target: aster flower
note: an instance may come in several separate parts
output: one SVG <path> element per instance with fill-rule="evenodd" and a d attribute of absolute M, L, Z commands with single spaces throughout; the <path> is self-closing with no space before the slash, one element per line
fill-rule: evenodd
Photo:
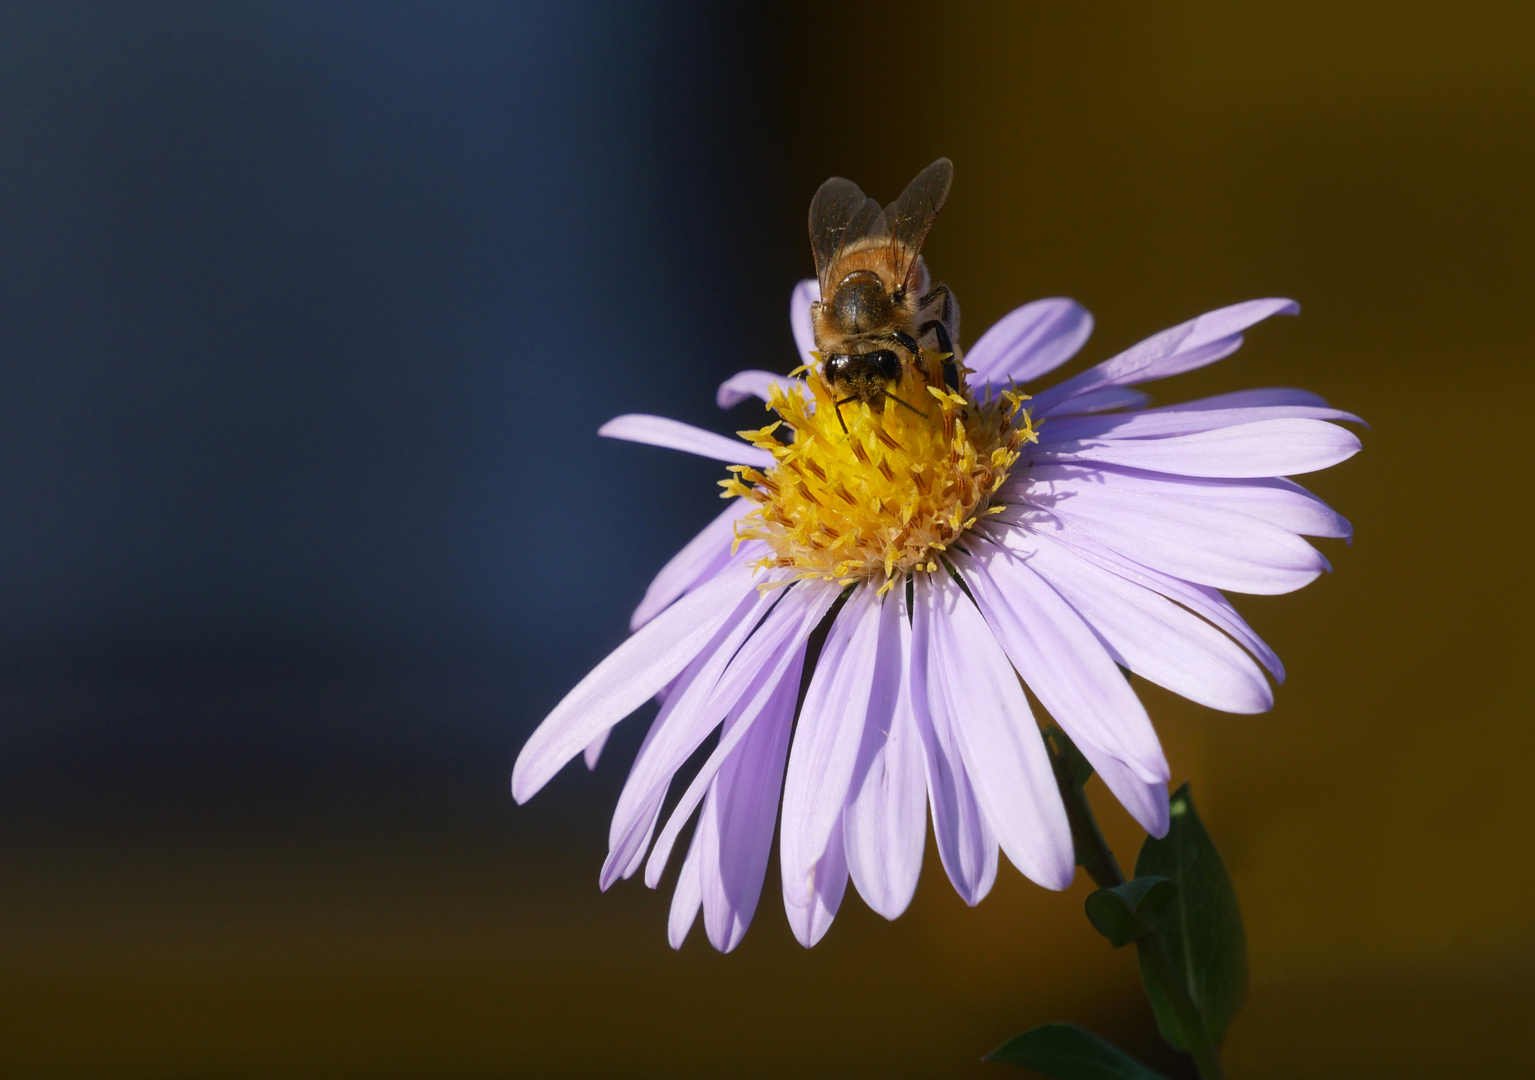
<path fill-rule="evenodd" d="M 692 452 L 728 464 L 727 508 L 660 571 L 631 620 L 632 636 L 583 679 L 533 733 L 514 766 L 512 793 L 522 803 L 583 749 L 592 766 L 611 727 L 654 696 L 662 702 L 618 798 L 601 888 L 641 871 L 655 888 L 686 823 L 697 816 L 674 893 L 668 937 L 678 947 L 702 909 L 707 938 L 723 952 L 740 943 L 759 901 L 777 820 L 784 903 L 796 937 L 808 947 L 824 936 L 851 880 L 869 906 L 892 920 L 909 906 L 920 873 L 929 813 L 944 870 L 964 901 L 977 904 L 994 884 L 1000 850 L 1025 876 L 1050 889 L 1066 888 L 1075 871 L 1070 827 L 1025 687 L 1081 750 L 1115 796 L 1151 835 L 1167 832 L 1169 768 L 1154 730 L 1121 667 L 1203 705 L 1238 714 L 1268 710 L 1283 666 L 1221 594 L 1292 592 L 1330 567 L 1303 536 L 1350 537 L 1349 523 L 1286 476 L 1327 468 L 1358 452 L 1358 438 L 1334 422 L 1359 420 L 1298 389 L 1253 389 L 1155 409 L 1136 385 L 1210 364 L 1236 351 L 1250 325 L 1299 308 L 1284 299 L 1247 301 L 1194 318 L 1030 396 L 1023 391 L 1075 355 L 1091 333 L 1092 316 L 1070 299 L 1037 300 L 1002 318 L 965 354 L 959 390 L 945 388 L 941 356 L 926 352 L 904 375 L 898 396 L 925 409 L 855 402 L 838 410 L 817 367 L 808 311 L 819 290 L 808 280 L 793 292 L 790 320 L 804 363 L 795 377 L 743 371 L 719 387 L 722 408 L 757 395 L 778 419 L 735 440 L 656 416 L 621 415 L 599 434 Z M 716 730 L 719 741 L 664 821 L 662 806 L 683 765 Z"/>

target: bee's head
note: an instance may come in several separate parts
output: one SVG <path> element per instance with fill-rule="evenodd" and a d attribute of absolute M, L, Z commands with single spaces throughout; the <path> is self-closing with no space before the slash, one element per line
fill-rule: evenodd
<path fill-rule="evenodd" d="M 843 333 L 856 334 L 888 327 L 894 315 L 894 304 L 878 274 L 872 270 L 864 269 L 851 272 L 836 286 L 831 301 L 831 317 Z"/>

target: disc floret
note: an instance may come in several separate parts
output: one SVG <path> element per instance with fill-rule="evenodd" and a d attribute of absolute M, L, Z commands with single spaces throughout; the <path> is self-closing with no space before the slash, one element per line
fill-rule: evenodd
<path fill-rule="evenodd" d="M 855 401 L 837 407 L 832 390 L 817 369 L 807 371 L 810 398 L 775 386 L 768 407 L 781 418 L 764 428 L 739 434 L 776 459 L 766 471 L 746 466 L 731 467 L 736 476 L 722 482 L 726 496 L 741 496 L 756 504 L 737 526 L 737 540 L 760 539 L 770 548 L 759 568 L 795 568 L 799 577 L 832 580 L 847 584 L 874 579 L 885 592 L 912 570 L 937 570 L 941 555 L 988 512 L 989 503 L 1036 434 L 1021 394 L 1009 390 L 983 401 L 946 388 L 942 375 L 943 354 L 924 351 L 920 362 L 907 365 L 901 379 L 871 403 Z"/>

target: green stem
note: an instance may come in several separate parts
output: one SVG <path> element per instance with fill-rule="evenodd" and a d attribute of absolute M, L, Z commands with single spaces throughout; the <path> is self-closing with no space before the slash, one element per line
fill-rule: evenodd
<path fill-rule="evenodd" d="M 1084 786 L 1092 771 L 1070 740 L 1059 729 L 1051 728 L 1047 734 L 1046 742 L 1071 829 L 1076 860 L 1099 888 L 1110 888 L 1124 884 L 1126 880 L 1093 814 Z M 1179 975 L 1165 942 L 1155 930 L 1150 930 L 1135 941 L 1144 963 L 1143 970 L 1165 996 L 1177 1015 L 1182 1030 L 1191 1034 L 1192 1045 L 1189 1049 L 1202 1080 L 1222 1080 L 1223 1075 L 1216 1052 L 1205 1033 L 1206 1029 L 1184 981 Z"/>

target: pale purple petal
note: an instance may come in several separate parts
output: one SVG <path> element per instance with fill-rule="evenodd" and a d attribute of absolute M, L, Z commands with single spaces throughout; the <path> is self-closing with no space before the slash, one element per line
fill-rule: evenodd
<path fill-rule="evenodd" d="M 672 419 L 646 414 L 626 414 L 613 418 L 597 430 L 600 436 L 678 450 L 730 464 L 748 465 L 763 469 L 773 467 L 774 459 L 770 452 L 752 446 L 739 439 L 733 439 Z"/>
<path fill-rule="evenodd" d="M 826 848 L 813 865 L 812 892 L 809 903 L 802 907 L 790 904 L 786 895 L 786 912 L 792 930 L 797 940 L 808 949 L 818 943 L 830 927 L 845 893 L 848 877 L 842 838 L 842 828 L 837 820 L 828 838 Z"/>
<path fill-rule="evenodd" d="M 669 912 L 668 927 L 668 942 L 673 949 L 680 949 L 696 918 L 702 902 L 702 883 L 700 869 L 700 838 L 695 836 L 680 871 Z"/>
<path fill-rule="evenodd" d="M 1353 535 L 1350 523 L 1321 500 L 1294 482 L 1280 477 L 1236 479 L 1172 476 L 1115 466 L 1092 466 L 1077 473 L 1084 483 L 1156 498 L 1183 500 L 1245 513 L 1300 535 L 1348 539 Z M 1041 476 L 1057 475 L 1041 470 Z"/>
<path fill-rule="evenodd" d="M 1154 412 L 1213 410 L 1275 406 L 1306 406 L 1320 408 L 1330 407 L 1325 398 L 1312 392 L 1293 388 L 1258 388 L 1232 392 L 1159 407 L 1147 411 Z"/>
<path fill-rule="evenodd" d="M 644 862 L 645 853 L 654 836 L 668 786 L 664 785 L 647 801 L 630 809 L 628 817 L 629 826 L 610 843 L 610 848 L 599 874 L 599 889 L 605 892 L 618 880 L 631 878 Z"/>
<path fill-rule="evenodd" d="M 936 601 L 929 574 L 915 576 L 911 639 L 911 656 L 907 666 L 916 728 L 922 741 L 935 838 L 942 863 L 954 887 L 964 901 L 974 907 L 994 885 L 997 869 L 997 841 L 981 808 L 958 746 L 954 726 L 963 720 L 951 716 L 946 694 L 936 680 L 929 677 L 936 661 L 932 650 L 931 631 Z"/>
<path fill-rule="evenodd" d="M 1152 834 L 1159 837 L 1165 835 L 1168 827 L 1168 805 L 1167 786 L 1165 780 L 1148 781 L 1143 779 L 1111 753 L 1083 740 L 1078 742 L 1079 748 L 1103 779 L 1106 785 L 1137 821 Z"/>
<path fill-rule="evenodd" d="M 1145 781 L 1166 781 L 1169 769 L 1148 715 L 1098 637 L 1072 606 L 1026 563 L 1010 551 L 985 544 L 983 549 L 955 560 L 988 625 L 1015 668 L 1058 724 L 1078 743 L 1091 743 L 1130 765 Z"/>
<path fill-rule="evenodd" d="M 704 922 L 710 942 L 721 952 L 730 952 L 740 943 L 755 913 L 767 870 L 804 655 L 802 646 L 786 678 L 782 679 L 772 701 L 721 770 L 699 818 L 707 851 L 713 854 L 704 864 L 713 872 L 704 874 Z"/>
<path fill-rule="evenodd" d="M 1040 428 L 1040 446 L 1077 440 L 1162 438 L 1187 435 L 1266 420 L 1289 419 L 1327 420 L 1363 423 L 1360 418 L 1343 410 L 1307 405 L 1270 405 L 1225 409 L 1159 410 L 1101 416 L 1062 418 Z"/>
<path fill-rule="evenodd" d="M 674 774 L 724 717 L 747 686 L 743 679 L 734 697 L 719 695 L 716 691 L 726 667 L 777 600 L 787 599 L 782 592 L 754 591 L 739 616 L 719 629 L 713 642 L 690 664 L 685 682 L 664 703 L 645 745 L 639 750 L 621 793 L 610 827 L 610 864 L 622 863 L 627 877 L 633 864 L 628 854 L 637 842 L 658 798 L 663 796 Z"/>
<path fill-rule="evenodd" d="M 599 735 L 627 716 L 683 671 L 730 620 L 756 603 L 751 568 L 734 565 L 685 598 L 629 638 L 576 685 L 535 730 L 519 754 L 513 770 L 512 791 L 517 803 L 524 803 Z"/>
<path fill-rule="evenodd" d="M 1138 823 L 1151 835 L 1158 838 L 1165 836 L 1170 824 L 1168 787 L 1165 781 L 1145 781 L 1130 768 L 1112 756 L 1089 745 L 1083 744 L 1078 747 L 1112 793 Z"/>
<path fill-rule="evenodd" d="M 795 583 L 785 588 L 779 601 L 757 631 L 738 651 L 716 685 L 710 705 L 720 716 L 760 683 L 760 673 L 781 667 L 783 650 L 805 641 L 835 601 L 841 590 L 835 582 L 808 580 Z"/>
<path fill-rule="evenodd" d="M 1035 459 L 1040 463 L 1072 461 L 1109 463 L 1158 472 L 1194 476 L 1244 478 L 1291 475 L 1324 469 L 1349 458 L 1362 449 L 1357 435 L 1330 422 L 1307 419 L 1279 419 L 1247 423 L 1188 435 L 1154 439 L 1110 439 L 1058 444 L 1040 450 Z"/>
<path fill-rule="evenodd" d="M 649 758 L 652 744 L 669 723 L 682 696 L 700 676 L 712 654 L 719 649 L 722 636 L 728 633 L 732 624 L 727 624 L 716 636 L 706 653 L 696 658 L 673 683 L 645 734 L 640 749 L 633 760 L 609 828 L 609 851 L 599 878 L 601 888 L 605 891 L 616 879 L 630 877 L 650 845 L 669 783 L 669 775 L 666 786 L 646 785 L 646 778 L 637 778 L 636 770 L 640 760 Z"/>
<path fill-rule="evenodd" d="M 1049 515 L 1076 525 L 1104 545 L 1145 566 L 1213 587 L 1258 594 L 1277 594 L 1293 591 L 1315 579 L 1328 566 L 1322 555 L 1295 534 L 1250 515 L 1188 500 L 1146 497 L 1098 482 L 1089 470 L 1069 471 L 1053 465 L 1034 468 L 1025 498 L 1036 511 L 1009 506 L 996 517 L 1030 528 L 1046 528 Z"/>
<path fill-rule="evenodd" d="M 597 736 L 584 750 L 584 761 L 589 771 L 594 771 L 611 732 L 611 727 Z"/>
<path fill-rule="evenodd" d="M 933 651 L 930 675 L 945 695 L 967 772 L 972 779 L 988 823 L 1008 857 L 1023 874 L 1046 888 L 1065 889 L 1073 879 L 1074 859 L 1070 829 L 1044 743 L 1012 666 L 980 613 L 946 572 L 934 577 L 937 593 L 931 626 Z"/>
<path fill-rule="evenodd" d="M 761 370 L 745 370 L 735 374 L 721 384 L 717 392 L 717 403 L 720 408 L 729 408 L 751 397 L 756 397 L 765 402 L 771 401 L 771 389 L 776 387 L 789 394 L 796 393 L 808 400 L 813 400 L 813 394 L 804 380 Z"/>
<path fill-rule="evenodd" d="M 786 670 L 800 654 L 799 642 L 781 646 L 776 662 L 770 669 L 757 672 L 746 695 L 725 715 L 720 742 L 700 770 L 691 780 L 681 799 L 675 807 L 650 854 L 646 869 L 645 883 L 651 888 L 657 887 L 677 838 L 693 812 L 709 793 L 722 767 L 730 760 L 732 753 L 749 734 L 754 722 L 778 697 Z"/>
<path fill-rule="evenodd" d="M 1131 581 L 1145 586 L 1180 604 L 1213 624 L 1236 640 L 1262 664 L 1279 683 L 1285 680 L 1285 671 L 1277 655 L 1251 628 L 1218 590 L 1146 567 L 1105 546 L 1080 527 L 1054 518 L 1049 523 L 1056 527 L 1043 535 L 1068 547 L 1078 556 Z"/>
<path fill-rule="evenodd" d="M 701 581 L 713 576 L 729 562 L 735 538 L 735 524 L 753 508 L 747 499 L 735 499 L 663 567 L 649 586 L 642 601 L 631 617 L 630 630 L 637 630 Z"/>
<path fill-rule="evenodd" d="M 640 819 L 644 827 L 622 837 L 616 837 L 610 829 L 610 848 L 599 875 L 599 888 L 604 891 L 621 878 L 628 878 L 635 873 L 650 843 L 657 825 L 665 794 L 664 790 L 657 793 L 651 801 L 640 808 Z M 664 706 L 650 724 L 642 741 L 640 752 L 644 752 L 664 725 L 668 714 Z M 700 666 L 695 662 L 669 686 L 669 690 L 681 690 L 697 675 Z"/>
<path fill-rule="evenodd" d="M 1052 298 L 1032 302 L 1014 310 L 989 328 L 964 356 L 964 363 L 976 373 L 970 384 L 978 387 L 988 383 L 1006 387 L 1010 381 L 1021 384 L 1033 380 L 1060 366 L 1077 353 L 1092 333 L 1093 317 L 1075 301 L 1064 298 Z"/>
<path fill-rule="evenodd" d="M 812 304 L 820 300 L 819 283 L 814 279 L 804 279 L 795 286 L 791 294 L 790 323 L 802 365 L 812 366 L 817 362 L 814 355 L 815 343 L 810 309 Z"/>
<path fill-rule="evenodd" d="M 785 692 L 789 695 L 790 720 L 797 697 L 805 644 L 841 590 L 832 582 L 810 581 L 796 586 L 766 619 L 732 661 L 716 687 L 711 707 L 730 709 L 720 741 L 679 801 L 651 856 L 646 878 L 648 886 L 656 888 L 677 835 L 704 795 L 709 784 L 759 718 L 766 722 L 781 705 Z"/>
<path fill-rule="evenodd" d="M 874 588 L 867 585 L 856 588 L 831 626 L 807 689 L 795 733 L 785 781 L 780 842 L 780 857 L 786 903 L 791 907 L 807 908 L 819 888 L 817 867 L 833 829 L 839 824 L 862 739 L 862 723 L 868 708 L 877 658 L 881 603 Z M 835 843 L 841 849 L 840 834 Z"/>
<path fill-rule="evenodd" d="M 1180 373 L 1217 361 L 1241 346 L 1242 330 L 1275 314 L 1297 314 L 1300 308 L 1292 300 L 1266 299 L 1245 302 L 1210 312 L 1146 339 L 1122 353 L 1040 393 L 1034 400 L 1038 415 L 1049 415 L 1063 400 L 1107 386 L 1131 385 Z"/>
<path fill-rule="evenodd" d="M 1148 394 L 1132 388 L 1110 386 L 1063 400 L 1051 412 L 1046 412 L 1029 403 L 1030 413 L 1036 419 L 1097 413 L 1118 409 L 1139 408 L 1151 400 Z"/>
<path fill-rule="evenodd" d="M 905 662 L 910 653 L 910 627 L 903 588 L 896 588 L 886 597 L 881 614 L 879 657 L 858 763 L 843 820 L 844 844 L 850 875 L 860 894 L 871 908 L 888 919 L 897 918 L 909 905 L 917 886 L 925 843 L 927 802 L 922 744 L 916 729 Z"/>
<path fill-rule="evenodd" d="M 1353 534 L 1351 523 L 1322 500 L 1298 484 L 1285 478 L 1275 477 L 1222 487 L 1201 488 L 1199 498 L 1246 513 L 1304 536 L 1339 538 L 1351 541 Z M 1220 481 L 1206 481 L 1217 485 Z"/>
<path fill-rule="evenodd" d="M 1032 568 L 1071 604 L 1108 646 L 1115 661 L 1151 681 L 1200 704 L 1228 712 L 1246 714 L 1262 712 L 1272 707 L 1272 691 L 1258 666 L 1235 642 L 1205 621 L 1147 587 L 1128 580 L 1078 556 L 1071 549 L 1044 536 L 1023 544 L 1018 530 L 1005 527 L 997 532 L 1001 542 L 1016 544 Z"/>

